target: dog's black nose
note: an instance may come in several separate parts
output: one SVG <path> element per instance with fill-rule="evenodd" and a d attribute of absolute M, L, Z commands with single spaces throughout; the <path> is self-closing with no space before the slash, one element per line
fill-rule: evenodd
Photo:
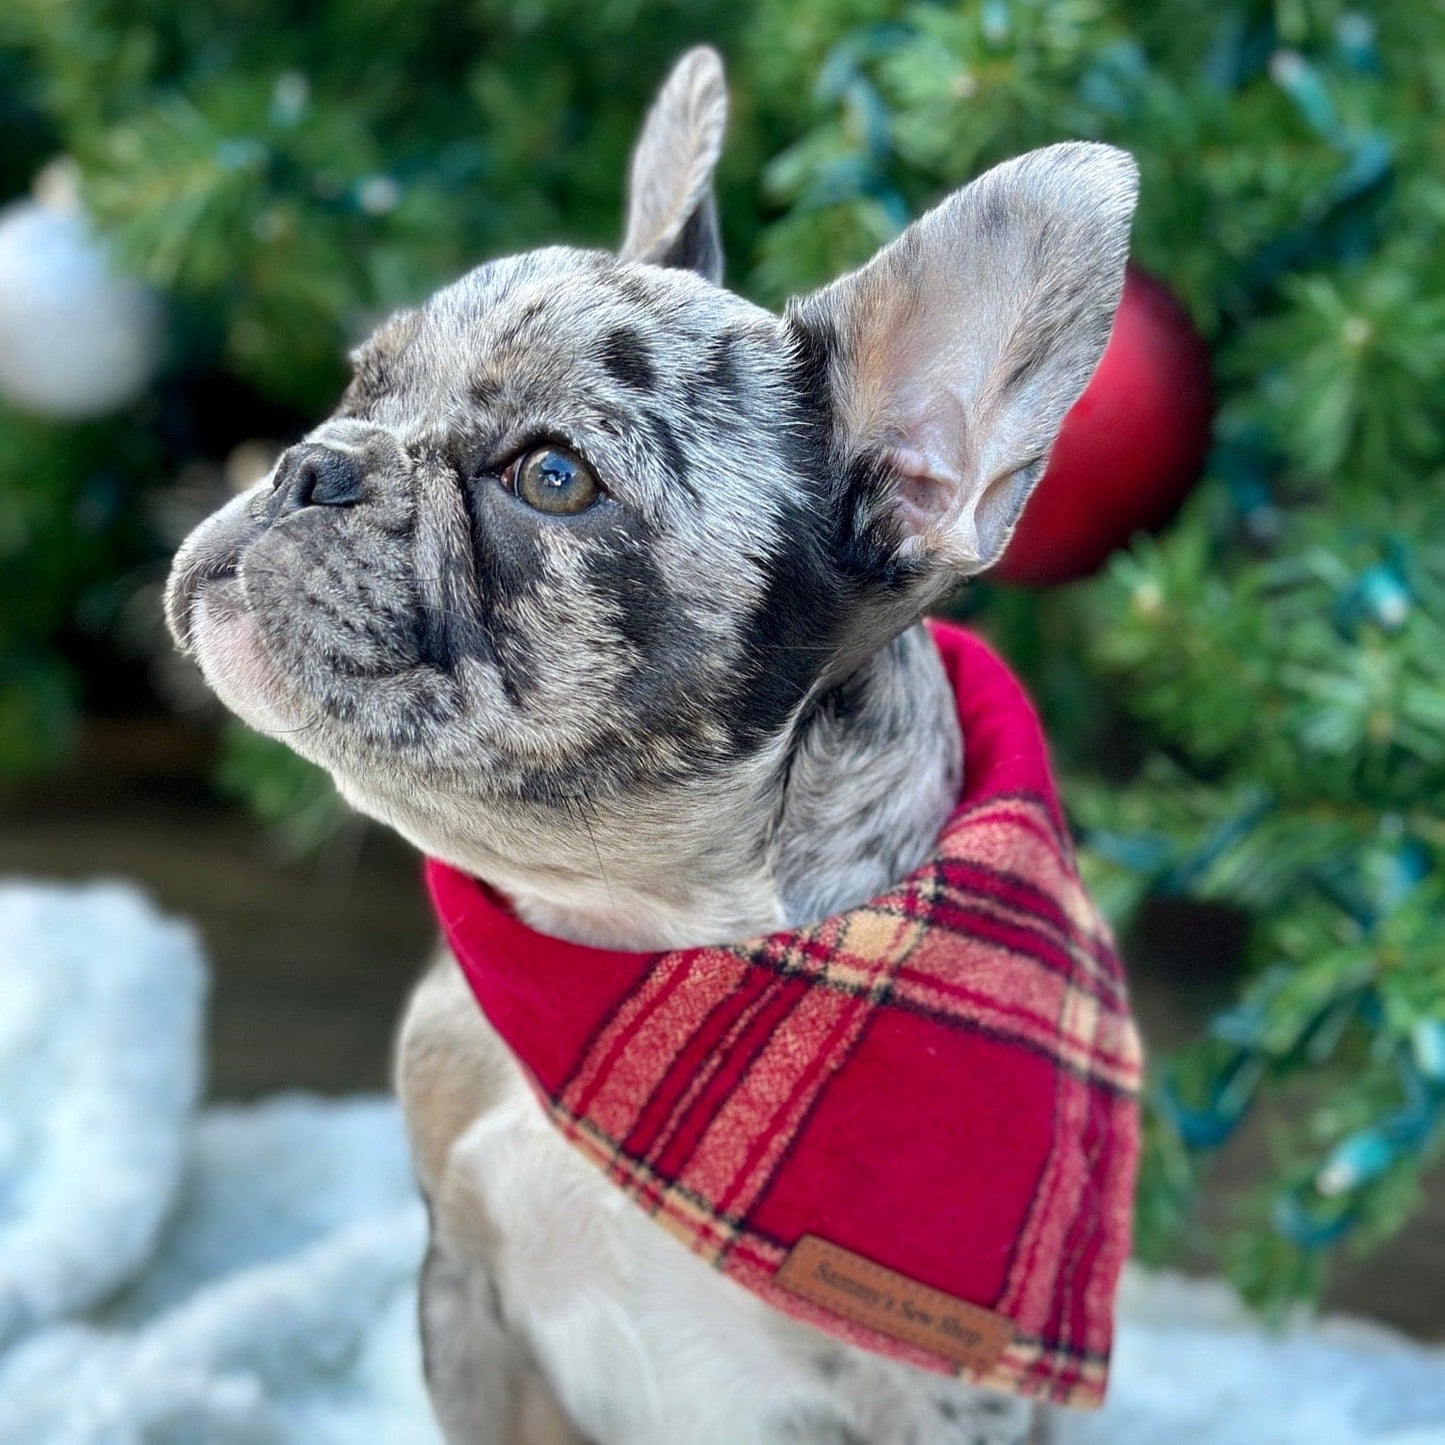
<path fill-rule="evenodd" d="M 360 458 L 351 453 L 312 443 L 303 443 L 292 447 L 284 453 L 277 467 L 274 480 L 273 505 L 279 516 L 312 506 L 349 506 L 360 502 L 364 496 L 364 469 Z"/>

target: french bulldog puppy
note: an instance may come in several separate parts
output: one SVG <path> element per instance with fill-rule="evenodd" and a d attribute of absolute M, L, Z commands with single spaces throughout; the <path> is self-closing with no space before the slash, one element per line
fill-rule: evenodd
<path fill-rule="evenodd" d="M 631 165 L 626 235 L 619 254 L 559 247 L 490 262 L 385 325 L 354 354 L 355 375 L 333 416 L 284 454 L 272 475 L 201 525 L 176 557 L 167 602 L 171 630 L 231 711 L 328 770 L 345 799 L 435 856 L 488 882 L 537 930 L 582 942 L 645 951 L 743 938 L 826 916 L 878 894 L 923 861 L 958 795 L 964 762 L 951 692 L 919 615 L 1001 552 L 1066 414 L 1100 360 L 1120 294 L 1137 173 L 1126 154 L 1099 144 L 1060 144 L 1002 165 L 944 201 L 859 270 L 773 315 L 725 289 L 711 182 L 727 103 L 718 56 L 703 48 L 682 59 L 649 113 Z M 1035 1430 L 1032 1406 L 844 1346 L 767 1308 L 667 1237 L 558 1135 L 446 956 L 417 988 L 401 1032 L 396 1076 L 433 1229 L 420 1305 L 428 1379 L 438 1419 L 453 1445 L 590 1441 L 599 1445 L 1014 1444 Z"/>

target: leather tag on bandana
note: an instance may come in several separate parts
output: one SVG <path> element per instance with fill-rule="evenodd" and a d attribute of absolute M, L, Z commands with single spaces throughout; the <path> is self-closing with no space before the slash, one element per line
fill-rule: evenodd
<path fill-rule="evenodd" d="M 1013 1336 L 1012 1322 L 1004 1316 L 919 1283 L 810 1234 L 799 1239 L 775 1277 L 775 1282 L 790 1292 L 883 1335 L 912 1344 L 975 1370 L 987 1370 L 995 1363 Z"/>

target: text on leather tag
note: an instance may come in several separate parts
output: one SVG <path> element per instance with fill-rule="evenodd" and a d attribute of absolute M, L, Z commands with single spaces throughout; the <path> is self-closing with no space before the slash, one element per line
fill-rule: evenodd
<path fill-rule="evenodd" d="M 1012 1323 L 1008 1318 L 919 1283 L 863 1257 L 811 1235 L 799 1239 L 775 1277 L 776 1283 L 790 1292 L 878 1333 L 912 1344 L 976 1370 L 986 1370 L 994 1364 L 1012 1337 Z"/>

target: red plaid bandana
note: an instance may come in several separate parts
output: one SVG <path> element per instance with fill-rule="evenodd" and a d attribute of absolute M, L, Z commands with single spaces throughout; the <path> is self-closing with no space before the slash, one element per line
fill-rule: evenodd
<path fill-rule="evenodd" d="M 660 1224 L 726 1275 L 778 1309 L 855 1345 L 996 1389 L 1087 1407 L 1104 1397 L 1116 1280 L 1129 1246 L 1140 1057 L 1118 957 L 1076 873 L 1037 718 L 1017 681 L 980 641 L 955 626 L 932 625 L 955 692 L 965 740 L 965 790 L 930 859 L 886 895 L 814 925 L 724 946 L 635 955 L 563 942 L 528 929 L 482 883 L 431 859 L 427 881 L 447 938 L 486 1016 L 525 1067 L 558 1130 Z"/>

